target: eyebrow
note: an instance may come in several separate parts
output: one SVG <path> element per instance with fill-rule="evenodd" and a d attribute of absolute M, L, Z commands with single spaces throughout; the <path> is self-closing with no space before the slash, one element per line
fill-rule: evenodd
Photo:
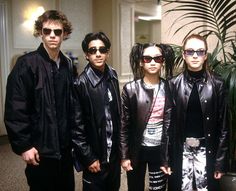
<path fill-rule="evenodd" d="M 193 48 L 187 48 L 184 50 L 196 50 Z M 199 49 L 195 49 L 198 50 L 207 50 L 204 48 L 197 48 Z"/>

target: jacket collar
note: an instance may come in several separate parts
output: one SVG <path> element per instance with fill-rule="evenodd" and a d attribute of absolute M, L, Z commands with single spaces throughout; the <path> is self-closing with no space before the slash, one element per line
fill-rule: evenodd
<path fill-rule="evenodd" d="M 49 56 L 46 50 L 43 45 L 43 43 L 41 43 L 37 50 L 41 56 L 45 59 L 50 62 L 52 61 Z"/>
<path fill-rule="evenodd" d="M 111 79 L 113 78 L 117 80 L 118 80 L 116 75 L 114 71 L 111 67 L 106 64 L 105 67 L 104 73 L 102 73 L 94 68 L 93 69 L 90 63 L 86 66 L 85 71 L 85 72 L 90 82 L 93 86 L 94 87 L 96 87 L 103 79 L 105 76 L 107 79 Z"/>
<path fill-rule="evenodd" d="M 45 59 L 50 62 L 56 62 L 52 60 L 49 56 L 46 50 L 43 45 L 43 43 L 41 43 L 37 50 L 41 56 Z M 70 59 L 66 56 L 60 51 L 59 54 L 60 59 L 64 59 L 67 58 L 68 60 Z"/>
<path fill-rule="evenodd" d="M 55 64 L 55 61 L 50 58 L 46 50 L 43 45 L 43 43 L 41 43 L 37 50 L 39 53 L 47 62 L 43 62 L 43 64 L 49 76 L 51 75 L 51 64 L 48 64 L 54 62 Z M 71 59 L 68 56 L 64 55 L 60 50 L 59 55 L 60 58 L 62 63 L 67 63 L 70 71 L 70 74 L 73 74 L 73 68 Z"/>
<path fill-rule="evenodd" d="M 187 81 L 191 83 L 200 82 L 207 82 L 207 71 L 203 71 L 202 77 L 198 79 L 196 79 L 189 75 L 189 73 L 186 69 L 184 72 L 184 76 Z"/>

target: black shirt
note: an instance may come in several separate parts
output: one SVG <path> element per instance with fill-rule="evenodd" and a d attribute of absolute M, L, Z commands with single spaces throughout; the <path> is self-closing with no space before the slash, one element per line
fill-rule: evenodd
<path fill-rule="evenodd" d="M 59 68 L 57 67 L 56 62 L 52 62 L 53 75 L 54 87 L 54 94 L 56 110 L 57 124 L 58 126 L 59 142 L 61 150 L 68 148 L 70 144 L 70 139 L 69 141 L 70 136 L 69 133 L 70 131 L 68 123 L 69 123 L 68 118 L 69 120 L 69 96 L 68 98 L 69 86 L 68 80 L 69 76 L 69 70 L 68 65 L 64 61 L 62 58 L 60 61 Z"/>
<path fill-rule="evenodd" d="M 195 72 L 189 71 L 188 72 L 189 74 L 192 79 L 193 83 L 193 88 L 190 95 L 187 108 L 186 121 L 185 133 L 185 137 L 190 137 L 199 138 L 204 137 L 203 123 L 203 119 L 201 105 L 199 96 L 198 91 L 198 83 L 203 77 L 203 70 Z"/>

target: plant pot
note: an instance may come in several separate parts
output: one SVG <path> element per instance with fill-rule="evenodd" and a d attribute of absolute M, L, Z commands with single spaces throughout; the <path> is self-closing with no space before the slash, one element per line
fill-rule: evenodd
<path fill-rule="evenodd" d="M 221 191 L 236 191 L 236 173 L 228 173 L 226 174 L 222 177 L 220 181 Z"/>

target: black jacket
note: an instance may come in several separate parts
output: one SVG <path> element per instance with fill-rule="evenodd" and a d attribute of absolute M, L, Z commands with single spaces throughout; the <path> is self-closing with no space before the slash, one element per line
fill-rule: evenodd
<path fill-rule="evenodd" d="M 145 88 L 144 83 L 143 85 L 143 80 L 139 79 L 140 80 L 130 82 L 125 85 L 122 92 L 121 99 L 122 106 L 121 119 L 120 147 L 121 159 L 130 159 L 133 165 L 137 165 L 137 160 L 139 156 L 142 139 L 145 128 L 151 113 L 150 112 L 153 99 L 153 90 Z M 172 103 L 170 97 L 170 93 L 168 83 L 164 80 L 165 86 L 165 98 L 164 115 L 164 119 L 161 146 L 161 151 L 160 158 L 162 165 L 168 165 L 168 149 L 169 141 L 168 132 L 170 124 L 170 119 L 172 107 Z"/>
<path fill-rule="evenodd" d="M 34 147 L 39 151 L 39 155 L 43 157 L 56 158 L 60 158 L 60 148 L 55 106 L 54 91 L 52 69 L 52 62 L 42 44 L 41 44 L 37 50 L 29 53 L 20 57 L 8 77 L 6 93 L 5 112 L 4 119 L 10 142 L 13 150 L 16 154 L 20 154 Z M 67 64 L 70 72 L 69 72 L 67 81 L 69 102 L 71 104 L 72 98 L 71 88 L 73 87 L 72 62 L 60 52 L 60 60 Z M 71 125 L 68 123 L 68 130 L 65 131 L 65 136 L 71 140 L 71 130 L 70 132 Z M 71 111 L 68 115 L 72 117 L 72 110 L 70 107 L 69 111 Z M 71 121 L 72 118 L 67 120 Z"/>
<path fill-rule="evenodd" d="M 91 67 L 89 63 L 84 70 L 75 82 L 74 84 L 75 94 L 74 93 L 77 104 L 75 106 L 75 125 L 72 132 L 72 136 L 73 146 L 79 154 L 80 162 L 86 167 L 90 166 L 94 161 L 98 160 L 103 164 L 105 156 L 104 150 L 106 150 L 106 145 L 103 143 L 106 139 L 102 134 L 105 128 L 106 118 L 105 113 L 104 86 L 103 79 L 97 76 L 93 69 Z M 114 102 L 118 110 L 114 116 L 113 125 L 113 137 L 112 141 L 113 149 L 112 153 L 116 152 L 117 154 L 119 139 L 118 141 L 118 137 L 120 126 L 120 96 L 118 80 L 116 72 L 110 66 L 106 65 L 106 75 L 108 78 L 109 82 L 113 88 L 115 95 L 113 98 Z"/>
<path fill-rule="evenodd" d="M 228 141 L 229 131 L 228 124 L 226 96 L 226 89 L 223 80 L 217 75 L 213 73 L 205 72 L 203 78 L 199 81 L 197 83 L 198 92 L 202 111 L 204 132 L 206 143 L 207 172 L 208 184 L 208 190 L 212 190 L 216 191 L 220 189 L 213 176 L 214 171 L 226 172 L 227 163 Z M 169 184 L 169 190 L 177 191 L 181 191 L 182 173 L 182 159 L 184 136 L 184 131 L 186 120 L 186 112 L 190 95 L 193 87 L 193 79 L 189 75 L 187 71 L 173 78 L 169 81 L 173 99 L 175 111 L 173 113 L 173 124 L 170 138 L 171 142 L 171 153 L 170 151 L 172 162 L 171 166 L 174 173 L 170 177 Z"/>

